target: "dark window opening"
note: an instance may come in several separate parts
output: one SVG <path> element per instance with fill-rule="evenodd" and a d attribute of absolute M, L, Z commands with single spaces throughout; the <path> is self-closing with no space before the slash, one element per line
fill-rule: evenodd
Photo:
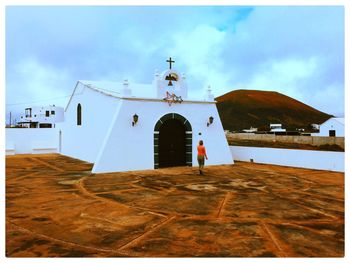
<path fill-rule="evenodd" d="M 78 125 L 80 126 L 82 122 L 82 111 L 80 102 L 77 106 L 77 125 Z"/>
<path fill-rule="evenodd" d="M 49 111 L 46 111 L 45 116 L 48 117 L 49 117 L 50 113 Z"/>
<path fill-rule="evenodd" d="M 336 135 L 336 131 L 334 130 L 329 130 L 329 136 L 331 137 L 335 137 Z"/>
<path fill-rule="evenodd" d="M 52 128 L 52 124 L 48 123 L 40 123 L 39 126 L 39 128 Z"/>
<path fill-rule="evenodd" d="M 37 128 L 37 122 L 30 122 L 30 128 Z"/>
<path fill-rule="evenodd" d="M 25 111 L 25 116 L 26 118 L 31 117 L 32 111 L 32 109 L 30 108 L 26 108 Z"/>
<path fill-rule="evenodd" d="M 51 115 L 55 115 L 55 111 L 53 109 L 51 112 Z"/>

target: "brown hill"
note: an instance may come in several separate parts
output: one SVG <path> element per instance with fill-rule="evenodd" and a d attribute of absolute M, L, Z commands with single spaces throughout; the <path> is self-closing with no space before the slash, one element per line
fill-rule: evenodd
<path fill-rule="evenodd" d="M 270 123 L 280 123 L 288 130 L 295 130 L 295 128 L 305 128 L 314 123 L 322 123 L 332 116 L 317 110 L 303 103 L 292 98 L 276 92 L 252 90 L 235 90 L 216 98 L 218 111 L 225 130 L 231 130 L 238 131 L 244 129 L 250 128 L 251 126 L 263 129 L 268 127 Z"/>

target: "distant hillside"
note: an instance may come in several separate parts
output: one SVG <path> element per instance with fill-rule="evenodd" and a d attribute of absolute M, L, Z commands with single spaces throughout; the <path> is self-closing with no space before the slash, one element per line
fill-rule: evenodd
<path fill-rule="evenodd" d="M 235 90 L 216 98 L 217 102 L 217 106 L 224 129 L 236 131 L 253 127 L 259 128 L 268 127 L 270 123 L 280 123 L 284 126 L 282 127 L 291 130 L 301 127 L 306 127 L 310 124 L 315 123 L 319 124 L 322 123 L 332 116 L 317 110 L 309 106 L 294 99 L 277 92 L 250 90 Z"/>

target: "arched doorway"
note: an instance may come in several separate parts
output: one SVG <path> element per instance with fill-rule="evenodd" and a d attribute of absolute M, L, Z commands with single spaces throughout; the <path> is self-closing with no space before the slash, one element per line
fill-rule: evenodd
<path fill-rule="evenodd" d="M 169 114 L 165 115 L 159 120 L 155 126 L 154 133 L 154 165 L 155 169 L 160 168 L 166 167 L 183 166 L 192 166 L 192 129 L 190 123 L 182 116 L 178 114 L 174 113 Z"/>

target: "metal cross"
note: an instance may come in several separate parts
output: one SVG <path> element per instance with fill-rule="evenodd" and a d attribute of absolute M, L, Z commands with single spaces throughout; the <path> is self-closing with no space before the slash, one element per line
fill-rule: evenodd
<path fill-rule="evenodd" d="M 170 56 L 169 60 L 165 61 L 169 63 L 170 69 L 172 68 L 172 63 L 174 63 L 176 62 L 172 60 Z"/>

